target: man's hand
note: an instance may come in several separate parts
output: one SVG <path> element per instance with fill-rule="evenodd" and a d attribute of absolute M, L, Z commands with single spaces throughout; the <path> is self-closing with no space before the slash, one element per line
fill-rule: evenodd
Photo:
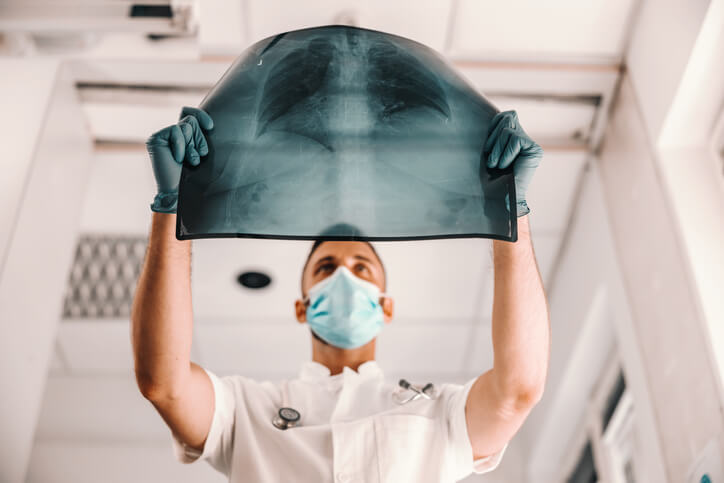
<path fill-rule="evenodd" d="M 208 154 L 208 146 L 201 129 L 208 130 L 213 128 L 213 122 L 209 114 L 200 109 L 191 107 L 184 107 L 181 112 L 180 121 L 153 134 L 147 140 L 146 145 L 151 161 L 157 185 L 158 191 L 151 206 L 152 211 L 164 213 L 176 213 L 179 185 L 183 160 L 195 167 L 200 163 L 200 157 Z"/>
<path fill-rule="evenodd" d="M 543 149 L 526 134 L 520 125 L 516 111 L 512 110 L 496 114 L 491 123 L 491 129 L 484 146 L 484 152 L 489 153 L 486 167 L 504 169 L 514 162 L 514 172 L 516 192 L 517 213 L 518 217 L 528 214 L 530 210 L 525 199 L 526 191 L 543 155 Z"/>

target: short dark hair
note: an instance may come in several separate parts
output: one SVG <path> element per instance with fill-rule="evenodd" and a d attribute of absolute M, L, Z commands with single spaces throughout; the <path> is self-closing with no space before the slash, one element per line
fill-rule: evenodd
<path fill-rule="evenodd" d="M 353 225 L 345 223 L 338 223 L 328 227 L 319 234 L 319 236 L 323 236 L 344 235 L 353 234 L 357 236 L 363 236 L 361 231 Z M 316 239 L 312 246 L 302 269 L 302 276 L 300 282 L 302 293 L 304 296 L 303 281 L 304 273 L 311 257 L 315 250 L 323 243 L 330 240 Z M 386 270 L 380 257 L 371 242 L 364 240 L 350 240 L 353 241 L 359 241 L 367 244 L 375 255 L 380 263 L 383 272 L 384 288 L 386 291 L 387 279 Z"/>

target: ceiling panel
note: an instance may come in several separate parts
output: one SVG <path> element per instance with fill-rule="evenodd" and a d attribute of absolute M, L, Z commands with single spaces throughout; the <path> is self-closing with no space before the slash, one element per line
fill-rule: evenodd
<path fill-rule="evenodd" d="M 486 298 L 490 299 L 484 306 L 487 313 L 486 317 L 478 319 L 471 327 L 463 366 L 460 371 L 461 375 L 477 371 L 485 371 L 492 367 L 493 361 L 492 328 L 492 310 L 494 291 L 494 272 L 490 271 L 485 278 L 485 283 L 491 288 L 486 291 Z M 534 251 L 545 289 L 548 290 L 553 270 L 553 263 L 563 237 L 562 234 L 536 234 L 535 227 L 531 226 Z"/>
<path fill-rule="evenodd" d="M 310 336 L 308 326 L 300 324 L 291 316 L 286 324 L 275 323 L 269 324 L 258 323 L 245 325 L 230 323 L 199 324 L 195 330 L 195 339 L 198 344 L 201 365 L 219 374 L 243 374 L 251 377 L 264 375 L 268 377 L 290 377 L 297 374 L 301 361 L 311 360 Z"/>
<path fill-rule="evenodd" d="M 125 320 L 78 320 L 70 321 L 66 320 L 59 324 L 57 335 L 57 341 L 59 349 L 67 363 L 67 370 L 72 373 L 93 374 L 133 374 L 133 355 L 131 346 L 129 322 Z"/>
<path fill-rule="evenodd" d="M 105 31 L 100 35 L 90 38 L 86 47 L 73 53 L 72 57 L 77 59 L 122 60 L 120 59 L 147 60 L 153 62 L 167 62 L 172 60 L 187 61 L 196 61 L 199 57 L 199 43 L 194 35 L 170 35 L 162 40 L 149 38 L 146 32 L 125 32 L 127 33 Z"/>
<path fill-rule="evenodd" d="M 236 238 L 233 239 L 201 239 L 193 241 L 192 268 L 192 290 L 195 315 L 208 319 L 216 317 L 235 319 L 240 322 L 256 322 L 268 318 L 294 319 L 294 300 L 300 296 L 301 269 L 313 241 L 268 240 L 264 239 Z M 262 289 L 248 289 L 238 284 L 236 280 L 240 273 L 248 270 L 265 272 L 271 279 L 271 284 Z"/>
<path fill-rule="evenodd" d="M 294 300 L 301 296 L 300 283 L 302 268 L 313 241 L 296 241 L 253 239 L 203 239 L 194 241 L 192 261 L 192 289 L 195 314 L 205 318 L 231 318 L 241 321 L 257 321 L 263 318 L 294 318 Z M 388 242 L 373 242 L 385 266 L 388 278 L 388 291 L 395 300 L 395 312 L 398 317 L 438 318 L 443 317 L 476 317 L 476 301 L 481 295 L 481 273 L 490 263 L 490 241 L 486 239 L 444 239 L 438 240 Z M 264 270 L 272 279 L 272 284 L 262 290 L 252 290 L 241 287 L 236 281 L 237 275 L 243 270 Z"/>
<path fill-rule="evenodd" d="M 221 374 L 240 374 L 270 378 L 296 376 L 302 363 L 311 359 L 311 336 L 308 324 L 300 324 L 290 319 L 287 324 L 269 324 L 237 325 L 232 323 L 199 325 L 196 329 L 201 365 Z M 473 321 L 449 317 L 425 322 L 404 318 L 394 319 L 382 329 L 377 342 L 377 359 L 384 370 L 392 374 L 445 375 L 461 373 L 463 369 L 469 336 Z"/>
<path fill-rule="evenodd" d="M 591 129 L 596 111 L 596 105 L 590 102 L 568 100 L 524 98 L 507 96 L 490 96 L 490 101 L 501 111 L 516 110 L 521 126 L 529 136 L 542 145 L 566 146 L 577 145 L 582 147 L 584 142 L 589 138 Z"/>
<path fill-rule="evenodd" d="M 546 233 L 537 234 L 535 228 L 531 227 L 533 247 L 540 273 L 543 280 L 545 288 L 548 288 L 553 272 L 555 257 L 560 247 L 561 242 L 563 238 L 563 234 L 544 234 Z"/>
<path fill-rule="evenodd" d="M 588 158 L 588 153 L 579 150 L 565 151 L 550 150 L 545 152 L 540 164 L 535 173 L 526 193 L 526 200 L 531 211 L 528 215 L 531 227 L 537 231 L 532 232 L 542 234 L 561 233 L 568 224 L 568 220 L 581 174 Z"/>
<path fill-rule="evenodd" d="M 84 102 L 82 106 L 88 121 L 92 136 L 96 140 L 132 143 L 144 143 L 150 135 L 159 130 L 178 121 L 181 107 L 185 105 L 195 106 L 199 104 L 203 97 L 195 94 L 171 97 L 161 93 L 158 97 L 158 105 L 151 104 L 143 105 L 123 102 L 123 97 L 119 96 L 116 100 L 111 99 L 105 102 L 95 101 Z"/>
<path fill-rule="evenodd" d="M 473 321 L 466 319 L 458 319 L 447 317 L 422 323 L 407 319 L 394 320 L 384 328 L 378 337 L 377 346 L 377 359 L 386 371 L 401 374 L 425 374 L 434 375 L 440 373 L 458 373 L 463 370 L 466 351 Z"/>
<path fill-rule="evenodd" d="M 492 312 L 493 274 L 489 266 L 476 270 L 470 260 L 484 261 L 488 252 L 468 253 L 454 243 L 469 240 L 444 240 L 448 248 L 440 247 L 442 255 L 435 255 L 435 248 L 429 240 L 425 242 L 427 250 L 410 251 L 394 243 L 392 248 L 406 252 L 401 258 L 395 278 L 397 290 L 393 292 L 396 308 L 393 323 L 385 327 L 379 346 L 379 359 L 392 371 L 403 371 L 450 374 L 464 370 L 470 329 L 479 319 L 488 323 Z M 195 300 L 227 302 L 228 314 L 211 316 L 199 314 L 199 303 L 195 303 L 195 320 L 192 360 L 211 368 L 248 374 L 273 375 L 295 373 L 299 362 L 311 358 L 308 326 L 298 323 L 293 314 L 293 301 L 273 293 L 261 297 L 227 294 L 214 290 L 208 294 L 202 290 L 193 289 Z M 133 374 L 133 359 L 128 320 L 77 320 L 69 319 L 59 325 L 58 344 L 71 374 Z M 534 238 L 538 261 L 543 277 L 547 277 L 550 262 L 558 247 L 559 237 L 542 235 Z M 289 308 L 289 314 L 275 315 L 274 309 L 280 306 Z M 427 256 L 445 261 L 434 265 L 423 261 Z M 221 265 L 218 261 L 206 264 L 204 270 Z M 428 281 L 422 282 L 421 270 L 427 273 Z M 258 312 L 255 316 L 248 315 L 252 308 Z M 485 250 L 490 246 L 478 239 Z M 196 276 L 194 284 L 203 285 Z M 383 255 L 383 259 L 389 260 L 389 252 Z"/>
<path fill-rule="evenodd" d="M 288 319 L 283 325 L 278 321 L 265 325 L 243 326 L 232 322 L 199 324 L 195 330 L 191 360 L 196 363 L 220 375 L 240 374 L 257 379 L 275 379 L 296 376 L 303 361 L 311 360 L 311 341 L 308 326 Z M 385 372 L 393 381 L 400 377 L 434 378 L 438 381 L 458 381 L 492 361 L 492 348 L 481 350 L 477 346 L 471 359 L 476 363 L 470 365 L 472 347 L 471 342 L 475 321 L 464 319 L 447 319 L 423 321 L 397 318 L 384 327 L 378 338 L 377 359 Z M 61 324 L 62 348 L 55 351 L 57 357 L 60 351 L 67 353 L 72 361 L 69 368 L 59 367 L 51 371 L 51 377 L 59 380 L 82 381 L 92 385 L 107 376 L 109 381 L 123 381 L 134 376 L 133 359 L 128 333 L 128 323 L 110 323 L 102 321 L 84 322 L 72 321 Z M 484 334 L 474 336 L 484 345 L 491 335 Z M 489 326 L 489 320 L 480 325 Z"/>
<path fill-rule="evenodd" d="M 636 0 L 595 0 L 583 2 L 575 0 L 551 0 L 544 2 L 532 0 L 512 0 L 504 2 L 489 0 L 460 0 L 454 23 L 454 30 L 450 55 L 455 56 L 478 56 L 486 58 L 504 58 L 508 60 L 519 58 L 541 61 L 568 58 L 583 60 L 618 60 L 622 52 L 630 14 Z"/>
<path fill-rule="evenodd" d="M 128 441 L 165 442 L 169 436 L 169 430 L 150 402 L 143 397 L 136 384 L 133 374 L 122 376 L 112 376 L 104 374 L 96 376 L 57 376 L 49 377 L 46 384 L 43 403 L 39 416 L 35 439 L 46 440 L 70 439 L 77 441 Z"/>
<path fill-rule="evenodd" d="M 395 301 L 395 312 L 398 317 L 438 320 L 445 318 L 467 318 L 474 319 L 481 316 L 479 307 L 488 305 L 489 300 L 483 284 L 484 272 L 490 269 L 492 250 L 491 240 L 480 238 L 455 238 L 449 239 L 390 242 L 374 242 L 375 247 L 378 251 L 388 272 L 388 288 Z"/>
<path fill-rule="evenodd" d="M 150 161 L 146 152 L 141 150 L 96 153 L 91 168 L 80 224 L 80 232 L 111 233 L 148 236 L 152 214 L 150 207 L 157 190 Z"/>
<path fill-rule="evenodd" d="M 620 69 L 618 65 L 598 66 L 594 68 L 579 67 L 575 65 L 535 64 L 508 62 L 487 62 L 470 59 L 450 60 L 460 75 L 466 78 L 471 85 L 476 86 L 483 92 L 490 95 L 507 94 L 565 96 L 605 97 L 610 95 L 616 84 Z M 122 73 L 127 75 L 127 68 Z"/>
<path fill-rule="evenodd" d="M 249 0 L 249 11 L 250 45 L 262 39 L 279 33 L 302 28 L 339 23 L 347 23 L 345 19 L 356 18 L 356 25 L 360 27 L 388 32 L 415 40 L 439 51 L 443 51 L 451 2 L 447 0 L 369 0 L 365 2 L 350 0 L 314 0 L 302 2 L 290 2 L 283 0 Z"/>
<path fill-rule="evenodd" d="M 235 55 L 241 52 L 246 46 L 247 28 L 248 21 L 245 10 L 246 2 L 242 1 L 214 0 L 206 0 L 197 3 L 199 28 L 198 33 L 198 42 L 202 54 L 220 55 L 229 54 Z"/>
<path fill-rule="evenodd" d="M 493 368 L 494 353 L 492 341 L 492 330 L 491 319 L 479 321 L 471 330 L 469 336 L 468 346 L 461 374 L 468 373 L 481 373 Z"/>
<path fill-rule="evenodd" d="M 62 365 L 55 370 L 53 374 L 68 375 L 83 375 L 106 374 L 121 375 L 134 374 L 134 359 L 131 342 L 129 320 L 119 319 L 65 319 L 58 325 L 56 356 L 61 359 Z M 194 337 L 191 350 L 191 359 L 199 362 L 198 345 L 198 340 Z"/>

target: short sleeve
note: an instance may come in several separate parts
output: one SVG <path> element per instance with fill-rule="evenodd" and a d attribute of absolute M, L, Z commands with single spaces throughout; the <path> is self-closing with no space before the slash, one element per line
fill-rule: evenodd
<path fill-rule="evenodd" d="M 184 464 L 192 463 L 197 460 L 207 459 L 214 468 L 225 474 L 229 475 L 230 461 L 232 451 L 234 428 L 235 396 L 234 383 L 232 377 L 224 377 L 220 378 L 210 371 L 204 368 L 212 383 L 214 396 L 214 411 L 211 426 L 202 451 L 197 450 L 186 445 L 182 442 L 172 433 L 172 443 L 176 459 Z"/>
<path fill-rule="evenodd" d="M 497 468 L 507 447 L 508 443 L 498 452 L 483 458 L 473 460 L 473 451 L 468 432 L 465 414 L 465 406 L 470 389 L 477 378 L 473 378 L 463 386 L 449 384 L 448 389 L 451 393 L 448 402 L 448 425 L 450 433 L 450 438 L 455 466 L 456 479 L 462 479 L 471 473 L 482 474 L 492 471 Z"/>

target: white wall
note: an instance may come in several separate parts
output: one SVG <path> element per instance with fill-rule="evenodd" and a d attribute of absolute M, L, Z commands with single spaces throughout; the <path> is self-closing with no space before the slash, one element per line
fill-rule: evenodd
<path fill-rule="evenodd" d="M 722 417 L 716 365 L 712 355 L 707 324 L 697 306 L 696 284 L 687 274 L 689 270 L 686 248 L 681 242 L 666 186 L 662 181 L 654 150 L 649 143 L 637 97 L 629 77 L 624 76 L 600 152 L 583 183 L 577 210 L 549 296 L 554 324 L 549 384 L 543 398 L 522 431 L 528 445 L 529 481 L 556 481 L 557 468 L 565 458 L 572 436 L 582 423 L 582 413 L 576 411 L 573 401 L 587 398 L 600 370 L 600 356 L 610 344 L 606 332 L 600 332 L 597 340 L 581 355 L 579 349 L 598 322 L 586 316 L 598 290 L 604 287 L 615 344 L 635 403 L 637 440 L 646 442 L 637 447 L 636 468 L 642 481 L 684 482 L 701 454 L 710 443 L 721 453 Z M 589 379 L 579 377 L 588 372 Z"/>
<path fill-rule="evenodd" d="M 31 164 L 56 79 L 58 62 L 34 60 L 36 61 L 1 59 L 0 64 L 0 104 L 5 112 L 0 118 L 0 132 L 4 153 L 0 159 L 3 174 L 0 178 L 0 222 L 0 262 L 6 258 L 6 252 L 19 209 Z"/>
<path fill-rule="evenodd" d="M 650 0 L 644 2 L 636 22 L 626 60 L 648 139 L 654 153 L 658 171 L 668 191 L 668 201 L 679 229 L 679 238 L 688 258 L 685 273 L 695 287 L 696 307 L 708 330 L 707 350 L 717 364 L 719 396 L 724 399 L 724 300 L 720 295 L 724 280 L 724 219 L 721 215 L 721 208 L 724 204 L 724 181 L 719 160 L 714 151 L 715 123 L 724 113 L 724 0 Z"/>
<path fill-rule="evenodd" d="M 642 0 L 642 5 L 635 23 L 626 57 L 626 64 L 639 99 L 640 107 L 648 135 L 655 144 L 661 133 L 680 84 L 709 8 L 717 0 Z"/>
<path fill-rule="evenodd" d="M 91 143 L 77 99 L 72 76 L 55 61 L 31 60 L 0 60 L 0 88 L 4 117 L 1 125 L 3 153 L 3 208 L 0 247 L 4 247 L 4 259 L 0 269 L 0 402 L 0 481 L 13 483 L 23 481 L 32 446 L 34 432 L 61 308 L 67 273 L 73 253 L 75 238 L 90 160 Z"/>
<path fill-rule="evenodd" d="M 601 182 L 599 161 L 594 158 L 584 175 L 575 213 L 549 297 L 552 322 L 552 349 L 549 380 L 544 397 L 532 413 L 520 434 L 527 444 L 527 482 L 557 482 L 563 465 L 571 461 L 572 444 L 584 428 L 585 406 L 612 352 L 618 353 L 629 388 L 633 393 L 637 414 L 637 430 L 649 443 L 638 451 L 637 462 L 644 471 L 641 481 L 666 481 L 661 469 L 662 461 L 651 403 L 640 357 L 637 335 L 632 331 L 624 292 L 621 288 L 621 281 Z"/>
<path fill-rule="evenodd" d="M 696 286 L 688 275 L 690 269 L 666 188 L 662 182 L 654 150 L 649 143 L 636 92 L 628 76 L 624 76 L 619 98 L 615 105 L 600 155 L 602 179 L 624 286 L 631 309 L 632 321 L 652 398 L 654 414 L 658 427 L 668 481 L 684 481 L 692 465 L 706 444 L 722 435 L 722 417 L 718 375 L 709 346 L 710 335 L 698 307 Z"/>
<path fill-rule="evenodd" d="M 609 201 L 615 217 L 622 263 L 639 332 L 649 341 L 642 348 L 661 431 L 668 475 L 671 481 L 699 480 L 689 472 L 708 446 L 724 462 L 723 412 L 724 397 L 724 299 L 720 296 L 724 280 L 724 216 L 724 181 L 713 150 L 714 126 L 724 106 L 724 0 L 645 0 L 636 22 L 626 59 L 629 75 L 623 85 L 621 106 L 628 106 L 613 115 L 608 149 L 601 155 L 609 160 L 604 176 L 610 187 Z M 632 203 L 635 210 L 623 208 Z"/>
<path fill-rule="evenodd" d="M 597 285 L 604 288 L 618 351 L 634 401 L 639 445 L 636 459 L 637 481 L 697 481 L 702 470 L 692 471 L 708 447 L 724 462 L 722 377 L 724 373 L 724 301 L 720 292 L 724 282 L 724 258 L 719 247 L 724 246 L 724 188 L 709 144 L 724 98 L 722 53 L 724 49 L 724 5 L 723 1 L 644 0 L 635 22 L 626 57 L 627 66 L 594 167 L 599 177 L 585 181 L 578 209 L 550 295 L 552 314 L 567 313 L 568 319 L 553 316 L 554 326 L 550 381 L 547 393 L 525 426 L 530 458 L 530 481 L 551 481 L 570 432 L 560 413 L 570 395 L 563 389 L 580 372 L 565 365 L 579 365 L 575 350 L 590 329 L 586 311 Z M 579 383 L 580 397 L 587 397 L 588 387 Z M 599 196 L 605 212 L 596 209 L 595 196 Z"/>

